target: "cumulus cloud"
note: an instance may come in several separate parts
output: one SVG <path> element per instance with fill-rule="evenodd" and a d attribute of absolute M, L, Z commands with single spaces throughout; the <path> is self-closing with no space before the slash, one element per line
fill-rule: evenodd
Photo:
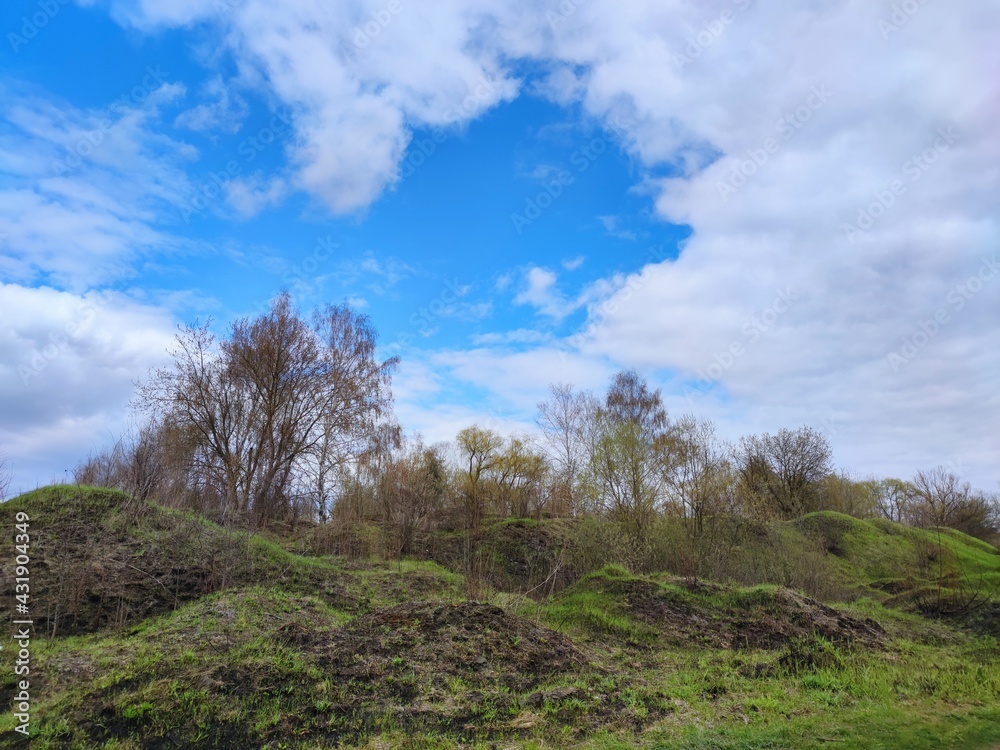
<path fill-rule="evenodd" d="M 524 288 L 514 297 L 514 303 L 520 305 L 530 305 L 538 309 L 541 313 L 557 319 L 562 319 L 576 309 L 575 305 L 563 297 L 556 288 L 557 275 L 548 269 L 537 267 L 533 267 L 526 272 Z"/>
<path fill-rule="evenodd" d="M 244 67 L 257 71 L 275 95 L 293 109 L 297 138 L 289 148 L 298 186 L 313 193 L 336 213 L 348 213 L 363 209 L 399 180 L 399 167 L 415 127 L 459 127 L 517 93 L 518 79 L 502 67 L 497 49 L 483 43 L 483 26 L 491 16 L 455 0 L 432 4 L 386 3 L 381 0 L 354 0 L 333 5 L 317 0 L 295 0 L 285 3 L 247 0 L 218 15 L 212 5 L 156 0 L 117 3 L 115 13 L 122 21 L 147 29 L 212 21 L 224 24 L 224 37 Z"/>
<path fill-rule="evenodd" d="M 197 155 L 189 146 L 160 134 L 155 127 L 162 112 L 184 94 L 183 86 L 167 81 L 158 69 L 149 68 L 138 85 L 112 104 L 98 109 L 80 109 L 9 81 L 4 85 L 0 135 L 0 373 L 0 445 L 12 458 L 16 488 L 27 489 L 36 481 L 61 480 L 81 457 L 105 444 L 122 427 L 133 382 L 162 360 L 175 323 L 169 309 L 102 289 L 129 286 L 145 265 L 174 253 L 188 252 L 196 245 L 167 231 L 160 220 L 176 198 L 192 191 L 184 167 Z M 159 297 L 158 305 L 184 305 L 184 300 Z"/>
<path fill-rule="evenodd" d="M 231 179 L 225 186 L 227 203 L 243 218 L 249 218 L 257 214 L 265 207 L 277 205 L 287 195 L 288 189 L 286 180 L 276 177 L 266 180 L 259 172 L 247 177 L 239 177 Z"/>
<path fill-rule="evenodd" d="M 508 331 L 473 335 L 472 342 L 478 346 L 488 346 L 508 344 L 535 344 L 553 341 L 554 337 L 549 333 L 528 329 L 515 329 Z"/>
<path fill-rule="evenodd" d="M 561 6 L 529 0 L 445 0 L 431 4 L 322 3 L 318 0 L 246 1 L 222 17 L 224 39 L 243 65 L 257 69 L 268 90 L 292 108 L 296 135 L 289 153 L 297 185 L 340 213 L 363 209 L 394 184 L 414 127 L 458 127 L 518 93 L 524 69 L 543 71 L 533 89 L 602 123 L 632 157 L 660 218 L 690 225 L 693 233 L 677 260 L 656 260 L 628 278 L 610 280 L 587 304 L 590 321 L 570 343 L 586 358 L 672 373 L 679 398 L 691 386 L 704 404 L 720 393 L 738 418 L 733 430 L 752 431 L 805 423 L 828 424 L 839 459 L 863 469 L 907 471 L 953 457 L 971 479 L 992 486 L 997 480 L 1000 355 L 995 326 L 983 326 L 1000 301 L 1000 279 L 982 277 L 998 246 L 998 91 L 1000 6 L 899 5 L 865 0 L 819 0 L 796 8 L 738 0 L 616 3 L 598 0 Z M 142 27 L 181 26 L 208 19 L 212 6 L 159 0 L 121 1 L 116 13 Z M 554 318 L 564 318 L 576 302 L 559 295 L 553 272 L 533 268 L 517 299 Z M 464 368 L 463 375 L 506 387 L 482 368 Z M 974 276 L 980 290 L 964 294 Z"/>
<path fill-rule="evenodd" d="M 0 445 L 12 460 L 17 488 L 25 491 L 31 478 L 52 479 L 42 474 L 55 468 L 72 470 L 82 456 L 107 444 L 110 438 L 119 433 L 126 420 L 126 405 L 132 395 L 134 382 L 145 377 L 150 367 L 162 362 L 175 330 L 173 318 L 162 309 L 140 304 L 120 294 L 91 292 L 80 295 L 47 287 L 36 288 L 0 283 L 0 319 L 5 320 L 0 336 L 0 411 L 4 416 L 0 426 Z"/>

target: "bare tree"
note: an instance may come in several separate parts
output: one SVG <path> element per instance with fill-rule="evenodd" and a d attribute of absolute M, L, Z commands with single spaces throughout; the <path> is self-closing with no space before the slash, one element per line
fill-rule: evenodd
<path fill-rule="evenodd" d="M 511 437 L 497 456 L 492 471 L 496 488 L 496 502 L 498 511 L 504 515 L 519 518 L 524 518 L 534 515 L 540 515 L 545 498 L 543 489 L 548 468 L 544 456 L 538 452 L 523 438 Z"/>
<path fill-rule="evenodd" d="M 552 497 L 550 503 L 550 509 L 554 515 L 572 515 L 579 509 L 581 494 L 580 481 L 586 467 L 586 431 L 593 420 L 598 405 L 592 393 L 575 391 L 571 384 L 552 384 L 550 388 L 550 398 L 538 404 L 538 414 L 536 421 L 541 431 L 553 472 Z"/>
<path fill-rule="evenodd" d="M 289 511 L 292 505 L 291 491 L 304 466 L 319 456 L 341 456 L 370 438 L 374 427 L 387 419 L 391 409 L 390 375 L 398 360 L 375 361 L 375 334 L 367 319 L 344 306 L 331 306 L 318 313 L 311 328 L 294 309 L 287 293 L 273 299 L 269 312 L 232 324 L 228 337 L 217 344 L 207 326 L 188 326 L 177 336 L 172 368 L 158 370 L 140 387 L 138 405 L 195 443 L 185 452 L 191 462 L 190 470 L 218 489 L 225 507 L 260 524 Z"/>
<path fill-rule="evenodd" d="M 418 439 L 388 463 L 380 478 L 378 492 L 383 514 L 383 525 L 394 540 L 394 553 L 407 554 L 411 552 L 415 534 L 442 507 L 447 487 L 447 473 L 441 446 L 425 447 Z"/>
<path fill-rule="evenodd" d="M 794 430 L 782 429 L 775 435 L 767 434 L 743 437 L 735 458 L 746 493 L 760 498 L 782 517 L 793 518 L 816 509 L 818 483 L 831 472 L 831 451 L 826 437 L 808 426 Z"/>
<path fill-rule="evenodd" d="M 13 478 L 12 467 L 9 457 L 2 451 L 0 451 L 0 501 L 5 500 Z"/>
<path fill-rule="evenodd" d="M 832 472 L 820 480 L 817 490 L 818 499 L 816 509 L 834 511 L 860 518 L 872 518 L 880 513 L 878 505 L 878 492 L 873 483 L 866 481 L 857 481 L 844 471 Z"/>
<path fill-rule="evenodd" d="M 888 520 L 900 523 L 912 523 L 913 500 L 917 492 L 911 483 L 902 480 L 891 478 L 878 480 L 872 479 L 866 482 L 878 513 Z"/>
<path fill-rule="evenodd" d="M 732 472 L 726 450 L 716 437 L 714 424 L 708 420 L 701 420 L 686 414 L 673 423 L 668 436 L 661 444 L 661 466 L 668 497 L 688 522 L 688 530 L 701 557 L 701 542 L 707 531 L 707 525 L 714 516 L 729 508 L 728 498 L 732 481 Z"/>
<path fill-rule="evenodd" d="M 972 492 L 970 484 L 961 480 L 959 476 L 940 466 L 928 471 L 918 471 L 912 482 L 916 502 L 915 511 L 917 524 L 925 526 L 949 526 L 962 506 L 967 503 Z"/>

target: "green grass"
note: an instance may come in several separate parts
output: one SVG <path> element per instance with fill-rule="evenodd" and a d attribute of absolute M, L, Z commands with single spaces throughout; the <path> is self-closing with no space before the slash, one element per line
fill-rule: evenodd
<path fill-rule="evenodd" d="M 924 579 L 942 574 L 955 574 L 972 579 L 984 578 L 1000 582 L 1000 551 L 986 543 L 952 529 L 919 529 L 906 527 L 883 520 L 863 520 L 832 512 L 812 513 L 788 525 L 816 538 L 841 562 L 843 570 L 854 586 L 865 586 L 885 580 Z M 943 558 L 927 562 L 927 554 L 936 554 L 939 548 L 945 551 Z"/>
<path fill-rule="evenodd" d="M 994 581 L 1000 577 L 1000 553 L 957 532 L 913 529 L 824 512 L 777 525 L 768 540 L 787 561 L 821 561 L 854 600 L 831 611 L 777 586 L 696 585 L 664 574 L 637 576 L 617 564 L 594 571 L 551 599 L 536 602 L 512 595 L 491 595 L 491 599 L 570 638 L 586 663 L 529 681 L 513 680 L 491 653 L 484 668 L 472 662 L 484 626 L 449 625 L 446 649 L 422 626 L 442 612 L 463 612 L 464 578 L 430 561 L 378 562 L 295 554 L 279 539 L 229 531 L 194 515 L 151 505 L 130 512 L 126 496 L 109 490 L 60 486 L 34 491 L 0 506 L 0 525 L 11 529 L 14 512 L 25 509 L 32 517 L 35 611 L 42 611 L 77 573 L 83 589 L 136 606 L 136 618 L 32 643 L 33 749 L 136 750 L 143 747 L 233 747 L 308 750 L 338 746 L 368 748 L 505 748 L 605 750 L 739 750 L 837 748 L 995 750 L 1000 743 L 1000 643 L 916 613 L 893 585 L 960 587 L 963 580 Z M 483 643 L 504 644 L 506 659 L 558 643 L 552 632 L 535 643 L 522 643 L 512 620 L 496 616 Z M 877 621 L 886 631 L 870 641 L 832 638 L 810 628 L 810 618 L 841 622 Z M 162 590 L 189 582 L 188 573 L 212 574 L 216 564 L 216 590 L 165 597 Z M 774 630 L 765 648 L 737 640 L 723 648 L 726 632 L 751 626 Z M 548 523 L 513 521 L 496 529 L 532 551 L 528 533 Z M 0 695 L 11 695 L 13 652 L 0 651 Z M 402 624 L 397 603 L 439 602 Z M 13 741 L 14 716 L 0 712 L 0 746 Z M 137 604 L 158 595 L 162 607 L 142 617 Z M 5 534 L 0 555 L 11 556 L 11 539 Z"/>
<path fill-rule="evenodd" d="M 207 596 L 168 615 L 152 618 L 123 632 L 33 641 L 37 673 L 54 676 L 34 710 L 40 720 L 32 737 L 33 747 L 104 746 L 120 732 L 144 738 L 144 743 L 156 738 L 193 746 L 205 736 L 222 734 L 248 743 L 268 738 L 288 713 L 316 714 L 315 705 L 333 700 L 336 690 L 285 634 L 304 630 L 319 637 L 346 622 L 350 616 L 332 609 L 321 599 L 259 587 Z M 0 736 L 14 728 L 12 716 L 0 716 Z"/>

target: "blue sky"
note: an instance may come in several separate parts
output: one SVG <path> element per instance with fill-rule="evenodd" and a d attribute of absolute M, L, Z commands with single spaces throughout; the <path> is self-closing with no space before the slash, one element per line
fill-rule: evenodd
<path fill-rule="evenodd" d="M 829 435 L 838 464 L 856 472 L 901 475 L 941 463 L 987 489 L 1000 479 L 997 239 L 997 86 L 1000 58 L 991 41 L 1000 13 L 986 2 L 960 10 L 928 5 L 894 18 L 893 3 L 817 2 L 790 15 L 746 0 L 616 5 L 607 0 L 444 2 L 427 7 L 403 0 L 184 2 L 159 0 L 9 3 L 0 12 L 0 366 L 0 449 L 11 457 L 19 489 L 50 481 L 122 428 L 133 382 L 159 364 L 176 324 L 211 317 L 220 330 L 288 287 L 302 308 L 345 299 L 373 318 L 385 353 L 404 358 L 395 389 L 402 424 L 436 441 L 477 420 L 505 430 L 530 431 L 533 408 L 551 381 L 601 390 L 615 369 L 634 366 L 663 390 L 669 410 L 713 418 L 724 437 L 809 423 Z"/>

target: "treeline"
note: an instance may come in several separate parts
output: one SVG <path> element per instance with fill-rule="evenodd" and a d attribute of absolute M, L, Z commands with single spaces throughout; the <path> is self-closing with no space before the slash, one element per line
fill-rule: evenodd
<path fill-rule="evenodd" d="M 682 529 L 695 560 L 717 552 L 756 525 L 820 510 L 834 510 L 861 518 L 882 517 L 910 525 L 951 527 L 994 542 L 1000 523 L 997 496 L 978 491 L 943 467 L 919 473 L 911 479 L 856 479 L 834 468 L 827 438 L 809 427 L 745 437 L 733 445 L 719 439 L 711 422 L 691 415 L 671 418 L 656 391 L 635 371 L 619 372 L 601 396 L 566 385 L 552 385 L 547 399 L 539 405 L 534 433 L 510 436 L 477 424 L 460 431 L 452 444 L 424 445 L 419 438 L 405 438 L 392 413 L 391 379 L 397 360 L 377 360 L 376 334 L 368 318 L 343 305 L 316 310 L 308 320 L 282 294 L 267 313 L 233 323 L 224 339 L 215 340 L 207 325 L 182 328 L 171 353 L 173 365 L 155 372 L 137 389 L 137 427 L 108 449 L 87 459 L 75 470 L 78 483 L 118 487 L 137 497 L 196 510 L 224 522 L 260 528 L 269 524 L 307 522 L 347 529 L 379 528 L 388 554 L 410 554 L 415 539 L 435 529 L 479 530 L 488 519 L 562 517 L 609 518 L 641 547 L 664 518 Z"/>

